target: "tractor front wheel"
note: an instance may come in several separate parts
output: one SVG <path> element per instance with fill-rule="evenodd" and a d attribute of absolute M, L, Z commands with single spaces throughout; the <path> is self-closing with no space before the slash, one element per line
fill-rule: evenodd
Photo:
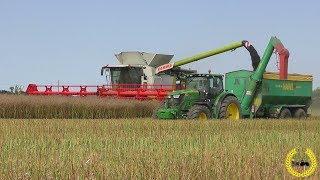
<path fill-rule="evenodd" d="M 194 106 L 190 108 L 189 112 L 187 114 L 187 118 L 190 119 L 206 120 L 211 118 L 210 111 L 206 106 L 200 105 L 194 105 Z"/>
<path fill-rule="evenodd" d="M 240 104 L 239 103 L 236 97 L 232 96 L 227 96 L 229 97 L 224 98 L 224 100 L 222 101 L 219 113 L 219 118 L 223 119 L 238 120 L 241 118 Z"/>

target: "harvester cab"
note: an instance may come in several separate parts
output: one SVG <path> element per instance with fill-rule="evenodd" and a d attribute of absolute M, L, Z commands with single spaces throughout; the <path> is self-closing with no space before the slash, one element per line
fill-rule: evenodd
<path fill-rule="evenodd" d="M 109 84 L 128 84 L 133 85 L 150 84 L 154 84 L 158 83 L 161 84 L 169 83 L 170 77 L 166 77 L 162 75 L 156 76 L 154 72 L 156 67 L 166 63 L 169 63 L 173 56 L 174 55 L 157 54 L 142 52 L 122 52 L 115 55 L 121 65 L 111 66 L 108 65 L 101 68 L 101 75 L 105 75 Z M 156 82 L 161 81 L 163 82 Z"/>

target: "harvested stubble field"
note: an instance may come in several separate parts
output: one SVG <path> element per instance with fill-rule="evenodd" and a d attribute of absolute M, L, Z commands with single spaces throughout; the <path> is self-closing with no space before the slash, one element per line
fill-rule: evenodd
<path fill-rule="evenodd" d="M 293 148 L 302 148 L 309 147 L 313 149 L 318 159 L 320 158 L 320 122 L 317 118 L 303 121 L 291 120 L 242 120 L 236 123 L 225 120 L 208 121 L 204 122 L 190 121 L 157 121 L 149 119 L 117 120 L 8 120 L 2 119 L 0 123 L 0 178 L 19 179 L 63 179 L 67 178 L 76 179 L 90 178 L 143 179 L 162 179 L 166 178 L 173 179 L 272 179 L 289 179 L 293 178 L 285 171 L 284 160 L 287 152 Z M 320 176 L 319 168 L 313 178 L 317 180 Z"/>

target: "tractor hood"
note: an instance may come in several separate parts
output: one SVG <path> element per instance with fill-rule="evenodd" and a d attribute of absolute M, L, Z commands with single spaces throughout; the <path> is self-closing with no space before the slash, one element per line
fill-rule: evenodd
<path fill-rule="evenodd" d="M 165 106 L 163 106 L 159 109 L 157 110 L 156 114 L 158 118 L 163 119 L 181 119 L 185 118 L 185 115 L 181 113 L 181 110 L 184 110 L 190 106 L 190 101 L 192 105 L 193 103 L 193 102 L 198 100 L 200 95 L 199 91 L 191 89 L 188 89 L 184 90 L 179 90 L 171 92 L 165 102 L 166 102 Z"/>

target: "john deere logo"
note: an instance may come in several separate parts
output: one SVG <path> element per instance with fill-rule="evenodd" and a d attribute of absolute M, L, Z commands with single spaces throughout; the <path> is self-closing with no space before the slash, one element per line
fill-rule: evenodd
<path fill-rule="evenodd" d="M 292 149 L 287 155 L 285 161 L 285 166 L 287 170 L 292 176 L 299 177 L 307 177 L 313 175 L 316 170 L 317 166 L 317 160 L 314 153 L 313 152 L 310 148 L 307 148 L 305 152 L 305 155 L 307 156 L 300 156 L 302 157 L 297 156 L 298 154 L 297 150 L 296 149 Z"/>

